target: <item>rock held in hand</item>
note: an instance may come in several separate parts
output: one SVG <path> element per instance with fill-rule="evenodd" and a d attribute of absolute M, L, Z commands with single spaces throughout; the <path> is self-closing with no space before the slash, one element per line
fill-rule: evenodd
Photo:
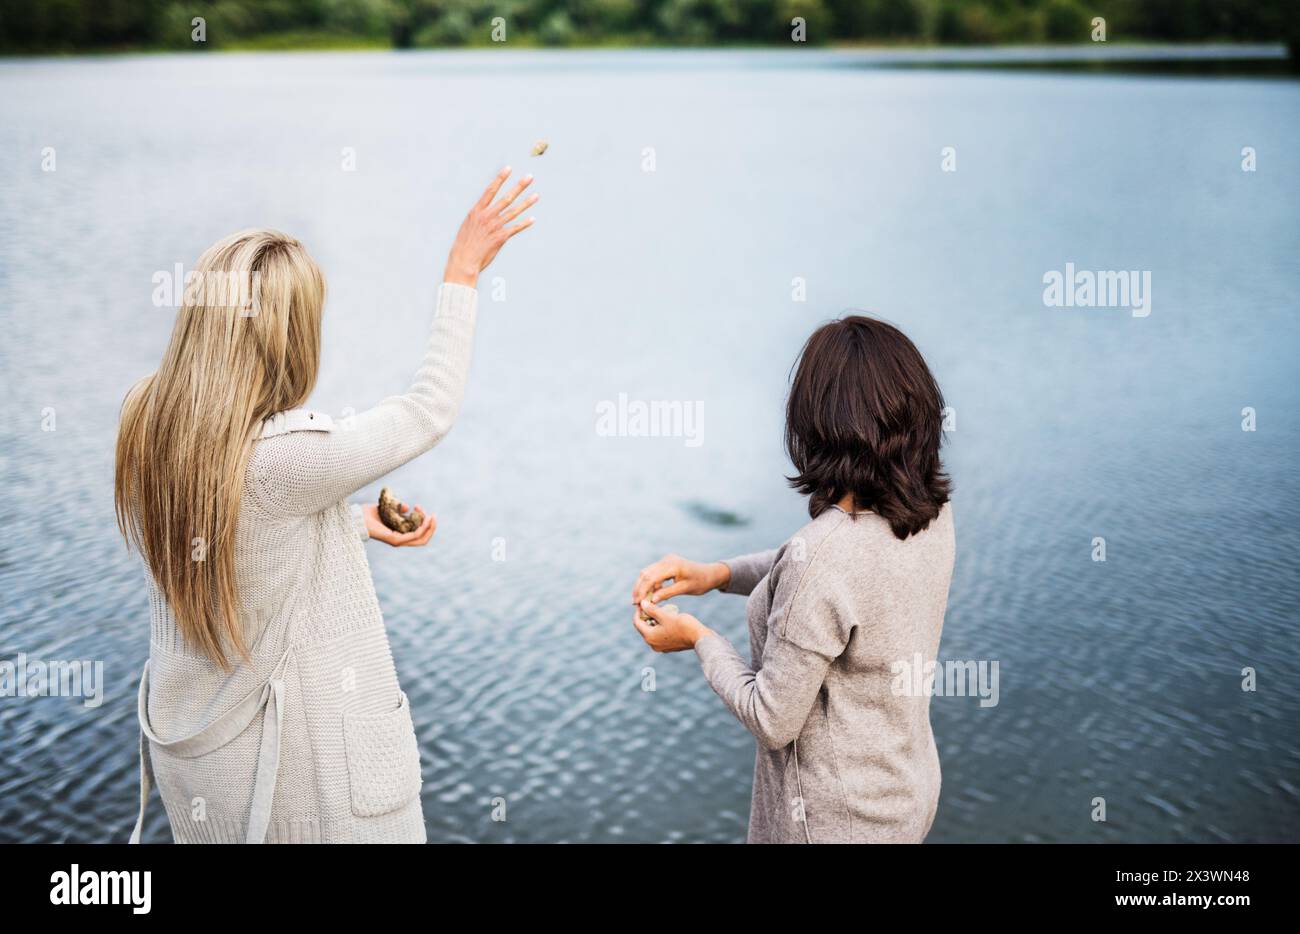
<path fill-rule="evenodd" d="M 677 606 L 672 604 L 655 604 L 661 609 L 675 614 L 679 611 Z M 652 617 L 646 614 L 644 610 L 641 610 L 641 618 L 643 622 L 647 622 L 652 625 L 658 625 L 658 622 Z"/>
<path fill-rule="evenodd" d="M 404 514 L 401 509 L 401 502 L 391 494 L 389 488 L 385 486 L 381 490 L 378 503 L 378 514 L 381 521 L 386 527 L 400 534 L 406 534 L 415 531 L 421 527 L 425 520 L 424 514 L 418 509 L 412 509 L 409 514 Z"/>

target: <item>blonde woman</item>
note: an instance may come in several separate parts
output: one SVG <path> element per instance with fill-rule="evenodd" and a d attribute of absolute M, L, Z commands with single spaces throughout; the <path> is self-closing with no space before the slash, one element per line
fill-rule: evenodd
<path fill-rule="evenodd" d="M 116 452 L 115 495 L 119 526 L 147 565 L 151 612 L 150 656 L 139 685 L 140 811 L 130 842 L 139 842 L 151 782 L 156 781 L 176 842 L 424 842 L 419 753 L 407 700 L 398 680 L 362 543 L 369 536 L 396 546 L 424 545 L 435 531 L 432 516 L 417 531 L 397 536 L 379 522 L 374 507 L 349 506 L 345 498 L 435 446 L 450 430 L 463 394 L 477 309 L 476 278 L 508 240 L 533 222 L 517 219 L 537 198 L 521 196 L 532 180 L 527 175 L 498 197 L 511 171 L 499 172 L 464 220 L 450 252 L 426 351 L 410 389 L 342 422 L 303 407 L 317 377 L 325 279 L 300 242 L 271 230 L 242 231 L 218 242 L 200 257 L 160 367 L 131 390 L 124 403 Z"/>

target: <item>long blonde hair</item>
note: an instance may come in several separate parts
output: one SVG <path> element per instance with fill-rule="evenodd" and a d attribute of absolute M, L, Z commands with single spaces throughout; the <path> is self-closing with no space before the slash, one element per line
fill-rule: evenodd
<path fill-rule="evenodd" d="M 235 558 L 235 534 L 246 467 L 262 421 L 273 413 L 303 405 L 315 383 L 319 366 L 320 324 L 326 286 L 321 272 L 300 242 L 275 230 L 257 229 L 231 234 L 205 251 L 188 278 L 170 340 L 157 371 L 132 387 L 123 404 L 116 448 L 115 503 L 119 530 L 140 551 L 186 642 L 229 671 L 231 651 L 247 661 L 249 655 L 240 620 Z"/>

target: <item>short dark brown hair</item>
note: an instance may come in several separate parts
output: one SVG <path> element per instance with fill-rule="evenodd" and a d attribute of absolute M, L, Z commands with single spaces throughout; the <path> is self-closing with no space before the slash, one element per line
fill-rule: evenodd
<path fill-rule="evenodd" d="M 951 485 L 939 459 L 944 402 L 936 382 L 916 346 L 892 324 L 855 314 L 826 324 L 812 334 L 799 355 L 787 403 L 785 445 L 797 474 L 789 479 L 792 486 L 809 497 L 809 513 L 815 518 L 851 492 L 858 510 L 869 510 L 885 519 L 900 540 L 926 528 L 950 497 Z"/>

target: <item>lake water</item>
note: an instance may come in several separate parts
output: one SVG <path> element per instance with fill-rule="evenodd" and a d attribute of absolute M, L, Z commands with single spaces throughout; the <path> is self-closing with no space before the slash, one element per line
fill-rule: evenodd
<path fill-rule="evenodd" d="M 855 307 L 898 322 L 925 352 L 956 414 L 948 445 L 959 549 L 940 657 L 999 662 L 999 704 L 946 696 L 931 705 L 945 783 L 931 841 L 1260 841 L 1300 837 L 1300 694 L 1295 690 L 1300 554 L 1298 339 L 1300 84 L 1285 80 L 837 67 L 834 56 L 694 53 L 224 55 L 0 62 L 0 591 L 0 658 L 102 660 L 105 701 L 91 710 L 72 698 L 0 698 L 0 840 L 124 841 L 136 812 L 136 683 L 149 643 L 142 572 L 113 527 L 111 477 L 116 412 L 128 384 L 157 365 L 172 313 L 151 303 L 152 279 L 234 229 L 269 224 L 302 238 L 329 276 L 321 379 L 311 404 L 337 414 L 403 390 L 419 357 L 446 248 L 467 205 L 503 162 L 538 174 L 537 227 L 509 245 L 485 281 L 475 359 L 461 420 L 445 444 L 387 481 L 439 514 L 439 532 L 426 550 L 367 549 L 422 748 L 429 838 L 459 841 L 738 841 L 744 837 L 754 743 L 705 685 L 693 655 L 653 656 L 629 626 L 628 594 L 637 569 L 668 550 L 707 560 L 778 544 L 806 520 L 802 501 L 785 487 L 781 406 L 795 352 L 817 323 Z M 1151 272 L 1151 311 L 1044 306 L 1043 275 L 1076 268 Z M 702 402 L 701 440 L 599 436 L 596 406 L 620 399 Z M 743 600 L 719 595 L 687 603 L 706 622 L 744 646 Z M 146 839 L 171 839 L 156 797 Z M 1242 172 L 1242 147 L 1254 147 L 1258 170 Z M 1243 668 L 1257 670 L 1258 690 L 1242 691 Z M 943 147 L 955 148 L 956 172 L 942 171 Z M 494 798 L 506 799 L 508 820 L 491 820 Z M 1093 799 L 1106 799 L 1107 821 L 1092 821 Z M 1243 408 L 1254 408 L 1257 431 L 1242 431 Z"/>

